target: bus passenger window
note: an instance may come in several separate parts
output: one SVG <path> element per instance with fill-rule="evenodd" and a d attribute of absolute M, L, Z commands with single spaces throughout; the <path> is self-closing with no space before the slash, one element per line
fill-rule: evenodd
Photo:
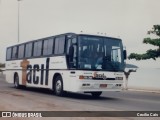
<path fill-rule="evenodd" d="M 25 57 L 27 57 L 27 58 L 32 56 L 32 43 L 28 43 L 26 44 L 25 53 Z"/>
<path fill-rule="evenodd" d="M 44 40 L 43 49 L 43 55 L 51 55 L 53 52 L 53 38 L 49 38 L 51 39 Z"/>
<path fill-rule="evenodd" d="M 38 41 L 34 42 L 34 47 L 33 56 L 37 57 L 35 56 L 41 56 L 42 50 L 42 41 Z"/>
<path fill-rule="evenodd" d="M 16 59 L 18 57 L 17 46 L 15 47 L 13 47 L 12 58 L 12 59 Z"/>
<path fill-rule="evenodd" d="M 18 58 L 23 58 L 24 56 L 24 45 L 20 45 L 19 47 L 18 54 Z"/>
<path fill-rule="evenodd" d="M 55 40 L 55 43 L 54 54 L 63 54 L 64 53 L 65 43 L 65 36 L 60 36 L 61 37 L 57 37 Z"/>
<path fill-rule="evenodd" d="M 11 58 L 12 48 L 8 48 L 7 51 L 7 57 L 6 55 L 7 58 L 5 59 L 10 60 Z"/>

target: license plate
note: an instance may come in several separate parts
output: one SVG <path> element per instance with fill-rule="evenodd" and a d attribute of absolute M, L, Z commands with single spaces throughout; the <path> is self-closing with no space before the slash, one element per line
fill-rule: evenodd
<path fill-rule="evenodd" d="M 100 84 L 101 89 L 102 88 L 106 88 L 107 86 L 107 84 Z"/>

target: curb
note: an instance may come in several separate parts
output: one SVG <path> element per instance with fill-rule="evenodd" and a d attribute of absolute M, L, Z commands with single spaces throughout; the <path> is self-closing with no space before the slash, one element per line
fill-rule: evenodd
<path fill-rule="evenodd" d="M 135 91 L 144 92 L 153 93 L 160 94 L 160 90 L 152 90 L 140 89 L 128 89 L 128 91 Z"/>

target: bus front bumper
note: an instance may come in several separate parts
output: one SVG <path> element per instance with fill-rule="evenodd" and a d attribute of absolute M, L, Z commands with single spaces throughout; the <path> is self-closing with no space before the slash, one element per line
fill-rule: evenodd
<path fill-rule="evenodd" d="M 87 92 L 102 91 L 121 91 L 123 86 L 123 81 L 117 80 L 113 81 L 105 80 L 100 81 L 98 80 L 80 80 L 78 83 L 77 81 L 74 87 L 76 89 L 74 89 L 75 91 L 73 92 Z"/>

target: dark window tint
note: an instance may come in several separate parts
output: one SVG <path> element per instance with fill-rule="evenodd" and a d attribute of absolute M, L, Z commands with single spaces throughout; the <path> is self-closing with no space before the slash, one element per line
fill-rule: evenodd
<path fill-rule="evenodd" d="M 32 55 L 32 43 L 28 43 L 26 44 L 25 53 L 25 57 L 31 57 Z"/>
<path fill-rule="evenodd" d="M 69 51 L 71 44 L 71 39 L 68 39 L 67 42 L 67 53 L 69 56 Z"/>
<path fill-rule="evenodd" d="M 41 56 L 42 50 L 42 41 L 36 41 L 38 42 L 34 42 L 34 50 L 33 55 L 36 56 Z"/>
<path fill-rule="evenodd" d="M 18 57 L 17 46 L 15 47 L 13 47 L 12 55 L 12 59 L 16 59 Z"/>
<path fill-rule="evenodd" d="M 74 39 L 68 39 L 67 42 L 67 54 L 69 54 L 69 52 L 70 46 L 76 44 L 77 42 L 76 38 L 72 38 Z"/>
<path fill-rule="evenodd" d="M 24 45 L 20 45 L 19 47 L 18 54 L 18 58 L 23 58 L 24 56 Z"/>
<path fill-rule="evenodd" d="M 7 57 L 6 59 L 9 60 L 11 59 L 11 54 L 12 50 L 13 49 L 9 48 L 8 47 L 7 52 L 6 58 Z"/>
<path fill-rule="evenodd" d="M 54 53 L 57 54 L 63 54 L 64 53 L 65 45 L 65 36 L 60 36 L 62 37 L 57 37 L 55 40 L 55 48 Z"/>
<path fill-rule="evenodd" d="M 43 55 L 51 55 L 53 52 L 53 38 L 49 38 L 51 39 L 44 40 L 43 49 Z"/>

